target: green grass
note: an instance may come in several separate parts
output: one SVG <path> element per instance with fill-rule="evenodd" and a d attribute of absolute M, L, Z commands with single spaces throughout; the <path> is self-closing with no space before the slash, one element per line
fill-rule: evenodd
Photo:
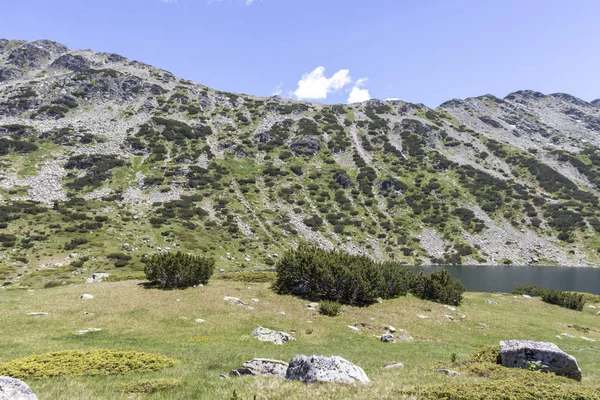
<path fill-rule="evenodd" d="M 467 385 L 487 383 L 488 379 L 464 373 L 456 379 L 432 372 L 432 366 L 454 368 L 450 362 L 450 353 L 456 353 L 459 361 L 466 360 L 478 347 L 495 344 L 504 339 L 529 339 L 555 342 L 564 350 L 576 357 L 583 371 L 583 381 L 566 383 L 573 388 L 591 387 L 599 382 L 600 333 L 588 332 L 585 336 L 598 342 L 580 340 L 581 333 L 567 326 L 574 325 L 593 328 L 598 326 L 597 310 L 586 308 L 581 313 L 546 304 L 537 299 L 514 298 L 510 295 L 499 298 L 483 293 L 466 293 L 463 305 L 456 309 L 467 317 L 462 319 L 439 304 L 420 300 L 410 296 L 363 308 L 347 307 L 334 319 L 307 309 L 305 300 L 275 294 L 268 284 L 230 280 L 213 280 L 204 288 L 166 291 L 144 288 L 139 281 L 104 282 L 100 284 L 64 286 L 36 291 L 6 290 L 0 294 L 0 327 L 0 363 L 35 354 L 69 350 L 85 350 L 101 349 L 153 353 L 180 360 L 177 365 L 160 371 L 105 377 L 101 376 L 26 380 L 39 397 L 45 399 L 127 399 L 131 398 L 172 399 L 229 399 L 234 391 L 243 399 L 313 398 L 346 399 L 401 398 L 398 392 L 430 385 L 444 385 L 450 381 Z M 368 387 L 348 387 L 340 385 L 309 385 L 277 379 L 248 377 L 221 381 L 218 376 L 255 357 L 289 360 L 299 354 L 339 355 L 362 367 L 373 382 Z M 132 398 L 123 388 L 140 380 L 179 379 L 182 385 Z M 280 346 L 256 341 L 250 334 L 258 325 L 292 333 L 298 340 Z M 383 343 L 372 335 L 384 333 L 383 327 L 388 325 L 407 330 L 414 340 L 395 344 Z M 254 310 L 228 304 L 223 296 L 235 296 L 252 305 Z M 391 361 L 403 362 L 407 368 L 400 370 L 385 370 L 381 367 Z M 78 336 L 75 331 L 95 326 L 103 331 Z M 346 326 L 366 323 L 375 329 L 362 328 L 357 333 Z M 83 292 L 96 296 L 90 302 L 78 300 Z M 579 339 L 555 339 L 562 332 L 570 333 Z M 32 317 L 26 314 L 35 311 L 49 312 L 48 316 Z M 497 305 L 486 304 L 486 298 L 498 301 Z M 454 314 L 455 321 L 446 320 L 445 314 Z M 428 315 L 430 319 L 419 319 L 418 314 Z M 205 323 L 195 323 L 196 318 L 205 319 Z"/>

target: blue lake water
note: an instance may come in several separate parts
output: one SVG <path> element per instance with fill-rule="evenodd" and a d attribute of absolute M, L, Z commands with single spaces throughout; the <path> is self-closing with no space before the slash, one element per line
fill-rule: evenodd
<path fill-rule="evenodd" d="M 410 268 L 416 271 L 423 271 L 427 274 L 444 269 L 448 270 L 451 275 L 459 279 L 468 290 L 483 292 L 511 292 L 517 285 L 537 285 L 547 288 L 600 294 L 600 268 L 555 267 L 525 266 L 426 266 Z"/>

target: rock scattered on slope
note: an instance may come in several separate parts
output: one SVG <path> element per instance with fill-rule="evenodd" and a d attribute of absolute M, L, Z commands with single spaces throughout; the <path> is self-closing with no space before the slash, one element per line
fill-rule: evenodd
<path fill-rule="evenodd" d="M 461 375 L 456 371 L 455 371 L 447 369 L 435 369 L 435 372 L 442 373 L 449 376 L 455 377 Z"/>
<path fill-rule="evenodd" d="M 280 345 L 287 341 L 295 341 L 296 339 L 289 334 L 284 332 L 277 331 L 262 327 L 257 327 L 251 334 L 258 340 L 264 342 L 271 342 Z"/>
<path fill-rule="evenodd" d="M 37 397 L 26 383 L 18 379 L 4 376 L 0 376 L 0 400 L 37 400 Z"/>
<path fill-rule="evenodd" d="M 386 343 L 393 342 L 394 340 L 394 335 L 390 334 L 383 334 L 381 337 L 381 341 Z"/>
<path fill-rule="evenodd" d="M 285 378 L 289 363 L 283 361 L 270 359 L 256 358 L 252 360 L 245 362 L 241 368 L 238 368 L 229 372 L 229 376 L 237 376 L 250 375 L 254 376 L 258 375 L 280 377 Z"/>
<path fill-rule="evenodd" d="M 541 364 L 540 368 L 561 376 L 564 376 L 581 381 L 582 373 L 575 358 L 561 350 L 556 344 L 549 342 L 540 342 L 525 340 L 508 340 L 500 342 L 500 348 L 502 365 L 506 367 L 512 367 L 529 369 L 532 364 Z"/>
<path fill-rule="evenodd" d="M 93 332 L 98 332 L 103 330 L 100 328 L 85 328 L 87 329 L 83 329 L 76 332 L 76 335 L 82 335 Z"/>
<path fill-rule="evenodd" d="M 359 383 L 364 384 L 371 383 L 363 369 L 339 356 L 334 356 L 326 357 L 322 355 L 314 355 L 310 356 L 300 355 L 296 355 L 290 363 L 286 373 L 286 378 L 292 380 L 297 380 L 308 383 L 317 382 L 334 382 L 348 384 L 352 384 Z"/>
<path fill-rule="evenodd" d="M 393 369 L 398 368 L 396 369 L 401 369 L 405 368 L 404 364 L 399 362 L 391 362 L 382 367 L 385 369 Z"/>
<path fill-rule="evenodd" d="M 31 312 L 27 314 L 30 316 L 44 316 L 48 315 L 48 312 Z"/>
<path fill-rule="evenodd" d="M 84 294 L 80 296 L 80 299 L 83 300 L 90 300 L 94 298 L 95 297 L 91 294 Z"/>
<path fill-rule="evenodd" d="M 98 283 L 103 281 L 103 279 L 108 278 L 110 275 L 106 273 L 95 273 L 90 276 L 91 277 L 86 279 L 86 283 Z"/>

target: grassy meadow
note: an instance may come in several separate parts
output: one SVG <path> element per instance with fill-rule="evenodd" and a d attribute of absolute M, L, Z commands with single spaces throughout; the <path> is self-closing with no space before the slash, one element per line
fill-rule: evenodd
<path fill-rule="evenodd" d="M 507 294 L 466 293 L 463 303 L 453 312 L 438 304 L 407 296 L 362 308 L 346 306 L 338 317 L 322 316 L 306 307 L 308 301 L 294 297 L 278 295 L 271 290 L 269 283 L 252 283 L 214 278 L 205 287 L 182 290 L 165 290 L 146 288 L 141 280 L 68 285 L 31 291 L 11 289 L 0 291 L 0 363 L 29 355 L 65 350 L 89 350 L 93 349 L 132 350 L 160 354 L 180 361 L 177 365 L 160 371 L 116 376 L 73 377 L 40 380 L 24 379 L 41 399 L 231 399 L 234 390 L 240 399 L 283 399 L 317 398 L 336 399 L 402 399 L 401 390 L 460 381 L 468 383 L 482 382 L 489 378 L 462 373 L 460 377 L 449 377 L 432 371 L 434 367 L 461 368 L 450 361 L 451 354 L 456 353 L 459 363 L 481 346 L 496 344 L 504 339 L 527 339 L 553 342 L 577 359 L 583 372 L 583 382 L 570 381 L 566 385 L 580 387 L 596 386 L 600 380 L 600 317 L 588 302 L 582 313 L 543 303 L 539 298 L 528 299 Z M 363 368 L 373 383 L 366 386 L 348 386 L 337 384 L 305 384 L 273 378 L 251 377 L 220 379 L 219 376 L 255 357 L 281 359 L 289 362 L 294 354 L 339 355 Z M 150 394 L 133 394 L 123 391 L 123 385 L 145 379 L 163 379 L 176 378 L 182 381 L 181 386 Z M 250 334 L 258 325 L 291 333 L 298 340 L 280 345 L 256 341 Z M 406 330 L 415 339 L 409 342 L 383 343 L 373 335 L 381 335 L 387 325 Z M 236 296 L 255 309 L 232 305 L 223 300 L 224 296 Z M 383 365 L 393 361 L 405 363 L 405 369 L 383 369 Z M 75 336 L 76 331 L 92 327 L 103 331 Z M 78 298 L 85 293 L 94 294 L 94 299 L 85 301 Z M 583 333 L 567 325 L 593 328 Z M 49 312 L 44 316 L 28 316 L 29 312 Z M 347 326 L 364 323 L 357 332 Z M 557 339 L 564 332 L 577 337 Z M 485 300 L 493 300 L 499 304 L 488 304 Z M 453 315 L 454 321 L 449 320 L 445 315 Z M 582 335 L 596 342 L 583 340 Z M 430 317 L 421 320 L 419 314 Z"/>

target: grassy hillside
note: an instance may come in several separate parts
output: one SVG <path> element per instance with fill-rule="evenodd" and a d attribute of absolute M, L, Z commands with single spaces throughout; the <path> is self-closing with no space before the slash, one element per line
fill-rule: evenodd
<path fill-rule="evenodd" d="M 507 339 L 525 339 L 555 342 L 565 351 L 576 357 L 583 372 L 583 382 L 557 383 L 571 387 L 591 387 L 600 382 L 600 336 L 597 309 L 586 308 L 581 313 L 546 304 L 536 298 L 528 299 L 507 294 L 466 293 L 464 303 L 453 312 L 438 304 L 408 296 L 363 308 L 345 307 L 340 316 L 332 318 L 307 309 L 305 300 L 275 294 L 268 283 L 251 283 L 215 278 L 206 287 L 167 291 L 146 288 L 141 281 L 129 281 L 71 285 L 39 290 L 6 290 L 0 293 L 0 362 L 35 354 L 64 350 L 85 350 L 94 349 L 133 350 L 160 354 L 180 361 L 176 366 L 155 372 L 126 375 L 26 380 L 40 399 L 229 399 L 234 391 L 243 399 L 291 399 L 312 398 L 345 399 L 401 398 L 398 391 L 459 382 L 473 384 L 485 382 L 490 379 L 469 374 L 450 362 L 451 353 L 456 353 L 459 363 L 466 360 L 477 348 Z M 366 387 L 348 387 L 341 385 L 308 385 L 276 379 L 248 377 L 220 381 L 219 376 L 255 357 L 289 360 L 298 353 L 309 354 L 339 355 L 362 367 L 373 383 Z M 183 382 L 180 387 L 148 395 L 123 393 L 122 383 L 154 378 L 178 378 Z M 250 334 L 258 325 L 291 333 L 297 340 L 280 346 L 256 341 Z M 380 342 L 374 335 L 383 333 L 386 325 L 406 330 L 415 340 L 393 344 Z M 457 379 L 433 372 L 433 366 L 457 369 L 463 373 Z M 224 296 L 236 296 L 252 306 L 253 310 L 223 301 Z M 405 363 L 406 369 L 383 370 L 382 366 L 393 361 Z M 89 326 L 103 330 L 79 336 L 74 333 Z M 597 331 L 581 332 L 567 325 L 593 328 Z M 84 293 L 94 294 L 94 299 L 86 301 L 78 299 Z M 576 339 L 557 339 L 563 332 L 572 334 Z M 47 316 L 28 316 L 29 312 L 49 312 Z M 366 323 L 356 332 L 347 326 Z M 419 319 L 418 314 L 427 315 L 428 319 Z M 493 300 L 499 304 L 488 304 L 485 300 Z M 197 318 L 205 319 L 203 323 L 194 322 Z M 444 315 L 453 315 L 453 322 Z M 597 341 L 585 341 L 581 336 Z M 599 303 L 587 303 L 600 307 Z"/>

